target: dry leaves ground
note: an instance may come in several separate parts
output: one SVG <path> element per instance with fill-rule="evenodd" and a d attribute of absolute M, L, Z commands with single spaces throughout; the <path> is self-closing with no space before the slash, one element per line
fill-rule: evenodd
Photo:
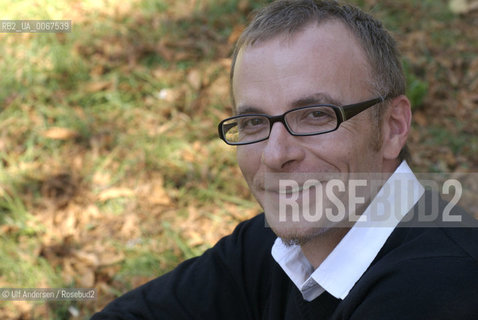
<path fill-rule="evenodd" d="M 0 319 L 85 319 L 116 296 L 169 270 L 182 260 L 199 254 L 229 232 L 240 221 L 257 213 L 259 209 L 249 194 L 234 160 L 234 150 L 220 142 L 216 136 L 216 123 L 231 114 L 228 92 L 228 72 L 232 44 L 246 23 L 247 14 L 261 3 L 244 0 L 169 0 L 75 1 L 31 0 L 0 6 L 0 11 L 11 19 L 72 19 L 74 27 L 72 34 L 43 35 L 35 34 L 0 34 L 1 101 L 0 122 L 0 287 L 95 287 L 99 297 L 96 301 L 42 302 L 0 302 Z M 414 103 L 414 125 L 410 140 L 414 168 L 421 172 L 476 172 L 478 167 L 478 13 L 473 2 L 423 1 L 391 1 L 356 0 L 356 4 L 373 11 L 393 32 L 400 43 L 409 82 L 409 93 Z"/>

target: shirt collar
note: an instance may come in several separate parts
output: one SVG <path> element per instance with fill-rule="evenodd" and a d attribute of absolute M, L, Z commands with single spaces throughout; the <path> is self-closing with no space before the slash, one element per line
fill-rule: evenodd
<path fill-rule="evenodd" d="M 424 189 L 404 160 L 382 187 L 363 213 L 359 219 L 329 255 L 315 271 L 303 254 L 300 246 L 286 246 L 280 238 L 276 239 L 271 251 L 272 256 L 301 292 L 305 300 L 311 301 L 320 295 L 325 290 L 337 298 L 344 299 L 355 284 L 365 272 L 399 222 L 419 200 L 424 193 Z"/>

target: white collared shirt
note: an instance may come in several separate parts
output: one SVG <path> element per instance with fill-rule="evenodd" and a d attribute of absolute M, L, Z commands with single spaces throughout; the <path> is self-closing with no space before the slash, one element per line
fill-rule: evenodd
<path fill-rule="evenodd" d="M 333 296 L 340 299 L 344 299 L 355 284 L 365 272 L 381 249 L 392 232 L 400 221 L 418 201 L 424 193 L 424 189 L 415 176 L 404 160 L 382 187 L 363 213 L 360 218 L 315 271 L 312 266 L 303 254 L 300 245 L 286 246 L 280 238 L 276 239 L 271 251 L 273 257 L 301 292 L 303 297 L 307 301 L 312 301 L 325 291 L 329 292 Z M 404 191 L 408 193 L 406 197 L 396 196 L 403 193 Z M 383 203 L 390 204 L 386 209 Z M 379 222 L 375 217 L 381 217 Z"/>

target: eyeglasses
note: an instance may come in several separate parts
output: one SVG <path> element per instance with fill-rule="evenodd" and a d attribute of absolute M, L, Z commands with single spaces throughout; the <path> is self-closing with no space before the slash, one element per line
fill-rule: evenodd
<path fill-rule="evenodd" d="M 219 123 L 218 128 L 219 137 L 230 145 L 243 145 L 255 143 L 268 139 L 274 123 L 281 122 L 292 136 L 310 136 L 328 133 L 337 130 L 340 124 L 367 109 L 388 99 L 379 97 L 374 99 L 348 105 L 341 106 L 337 106 L 326 104 L 321 104 L 296 108 L 288 111 L 281 115 L 273 116 L 265 114 L 246 114 L 234 116 L 223 120 Z"/>

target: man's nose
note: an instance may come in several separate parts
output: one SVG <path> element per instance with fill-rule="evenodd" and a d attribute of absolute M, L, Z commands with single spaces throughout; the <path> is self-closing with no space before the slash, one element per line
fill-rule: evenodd
<path fill-rule="evenodd" d="M 283 123 L 277 122 L 272 125 L 271 131 L 262 155 L 262 162 L 268 167 L 273 170 L 283 170 L 292 168 L 303 157 L 303 153 L 295 137 L 290 134 Z"/>

